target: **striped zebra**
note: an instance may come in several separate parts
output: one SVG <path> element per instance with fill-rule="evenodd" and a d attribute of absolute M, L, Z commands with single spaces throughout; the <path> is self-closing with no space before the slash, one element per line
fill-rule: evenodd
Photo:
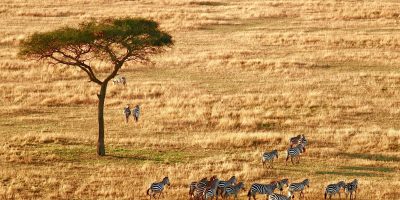
<path fill-rule="evenodd" d="M 210 187 L 211 183 L 216 179 L 218 178 L 216 176 L 212 176 L 214 177 L 211 177 L 210 181 L 206 180 L 204 182 L 200 182 L 196 185 L 196 189 L 195 187 L 193 198 L 197 200 L 200 199 L 200 200 L 204 198 L 204 192 L 206 189 L 206 188 Z"/>
<path fill-rule="evenodd" d="M 244 185 L 244 183 L 243 182 L 239 182 L 239 183 L 233 186 L 227 186 L 222 194 L 222 195 L 224 199 L 228 199 L 230 196 L 234 196 L 234 198 L 235 200 L 239 197 L 237 197 L 240 190 L 245 190 Z"/>
<path fill-rule="evenodd" d="M 294 147 L 292 146 L 299 144 L 300 139 L 301 141 L 302 135 L 298 135 L 294 137 L 291 137 L 289 141 L 290 143 L 290 147 Z"/>
<path fill-rule="evenodd" d="M 217 190 L 219 182 L 218 178 L 217 178 L 213 180 L 209 186 L 210 187 L 207 187 L 204 191 L 204 200 L 208 200 L 209 198 L 213 199 L 214 196 L 217 196 Z"/>
<path fill-rule="evenodd" d="M 356 199 L 356 193 L 358 186 L 358 181 L 359 180 L 355 179 L 351 182 L 346 184 L 345 186 L 346 200 L 348 196 L 349 193 L 350 195 L 350 200 L 352 199 L 353 193 L 354 191 L 354 199 Z"/>
<path fill-rule="evenodd" d="M 190 191 L 189 189 L 189 194 L 190 198 L 193 198 L 194 197 L 194 193 L 196 188 L 201 185 L 207 185 L 208 181 L 207 177 L 206 177 L 202 179 L 198 182 L 193 182 L 189 185 Z"/>
<path fill-rule="evenodd" d="M 126 85 L 126 78 L 123 76 L 119 77 L 116 77 L 112 79 L 113 85 L 120 84 L 124 85 L 125 87 Z"/>
<path fill-rule="evenodd" d="M 287 156 L 285 164 L 287 165 L 287 162 L 290 157 L 292 164 L 294 164 L 294 159 L 297 158 L 297 163 L 301 162 L 300 161 L 300 156 L 302 152 L 303 154 L 304 148 L 305 147 L 301 144 L 299 144 L 295 147 L 290 147 L 287 151 Z"/>
<path fill-rule="evenodd" d="M 150 195 L 150 200 L 152 197 L 155 198 L 156 194 L 159 193 L 159 196 L 157 197 L 160 197 L 164 189 L 164 186 L 167 185 L 169 186 L 170 184 L 169 178 L 167 177 L 166 177 L 160 182 L 152 183 L 150 187 L 146 192 L 149 197 Z"/>
<path fill-rule="evenodd" d="M 249 191 L 247 195 L 249 198 L 249 200 L 250 200 L 252 196 L 254 200 L 256 200 L 255 196 L 258 192 L 260 194 L 271 195 L 275 190 L 277 188 L 280 190 L 282 190 L 282 188 L 279 184 L 278 182 L 274 182 L 270 184 L 262 184 L 256 183 L 252 184 Z"/>
<path fill-rule="evenodd" d="M 289 187 L 289 183 L 288 179 L 282 179 L 278 181 L 278 183 L 281 187 L 282 188 L 281 193 L 282 195 L 283 191 L 283 186 L 286 185 L 286 187 Z"/>
<path fill-rule="evenodd" d="M 306 186 L 309 187 L 309 179 L 306 179 L 301 182 L 299 183 L 294 183 L 290 184 L 288 189 L 289 193 L 289 196 L 292 196 L 294 199 L 294 193 L 299 192 L 300 192 L 300 197 L 303 196 L 304 198 L 304 192 L 303 192 Z"/>
<path fill-rule="evenodd" d="M 341 198 L 340 195 L 340 189 L 345 187 L 345 185 L 346 185 L 344 181 L 341 181 L 335 184 L 329 184 L 326 188 L 324 195 L 324 199 L 327 199 L 328 194 L 329 195 L 329 199 L 331 199 L 331 197 L 337 194 L 339 195 L 339 198 Z"/>
<path fill-rule="evenodd" d="M 131 112 L 129 104 L 124 108 L 123 114 L 124 113 L 126 119 L 126 123 L 128 123 L 129 117 L 131 114 Z"/>
<path fill-rule="evenodd" d="M 278 151 L 276 150 L 274 150 L 270 152 L 265 152 L 262 157 L 262 162 L 264 167 L 265 166 L 267 161 L 268 162 L 270 163 L 269 167 L 273 168 L 273 161 L 275 157 L 278 158 Z"/>
<path fill-rule="evenodd" d="M 136 122 L 138 122 L 140 114 L 140 109 L 139 105 L 136 105 L 134 109 L 132 110 L 132 114 Z"/>
<path fill-rule="evenodd" d="M 236 183 L 237 181 L 236 177 L 234 176 L 232 176 L 229 180 L 225 181 L 220 181 L 218 184 L 217 192 L 217 196 L 216 199 L 218 199 L 218 195 L 221 195 L 222 198 L 222 193 L 224 192 L 226 187 L 229 186 L 230 186 Z"/>
<path fill-rule="evenodd" d="M 303 145 L 303 152 L 306 152 L 306 148 L 305 147 L 307 146 L 308 142 L 305 136 L 303 134 L 302 137 L 299 142 L 299 143 Z"/>
<path fill-rule="evenodd" d="M 274 193 L 272 194 L 268 197 L 268 200 L 288 200 L 292 199 L 290 195 L 286 196 L 279 194 Z"/>

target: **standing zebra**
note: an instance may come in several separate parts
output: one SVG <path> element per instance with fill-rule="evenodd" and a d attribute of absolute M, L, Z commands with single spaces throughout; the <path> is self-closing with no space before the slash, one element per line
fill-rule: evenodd
<path fill-rule="evenodd" d="M 294 158 L 297 158 L 297 163 L 299 163 L 300 159 L 300 155 L 304 150 L 304 146 L 302 144 L 298 144 L 297 146 L 292 148 L 291 146 L 287 151 L 287 156 L 285 164 L 287 165 L 287 162 L 290 157 L 292 164 L 294 164 Z"/>
<path fill-rule="evenodd" d="M 126 120 L 126 123 L 128 123 L 129 117 L 131 114 L 131 112 L 129 104 L 128 103 L 124 109 L 124 112 L 123 112 L 125 116 Z"/>
<path fill-rule="evenodd" d="M 150 187 L 147 191 L 147 195 L 149 195 L 151 200 L 152 197 L 155 198 L 155 196 L 158 192 L 159 194 L 158 198 L 159 197 L 160 197 L 164 189 L 164 186 L 167 185 L 169 186 L 170 184 L 169 178 L 167 177 L 166 177 L 160 182 L 152 183 Z"/>
<path fill-rule="evenodd" d="M 331 199 L 332 195 L 338 194 L 339 196 L 339 198 L 341 198 L 340 195 L 340 189 L 345 187 L 345 182 L 343 181 L 341 181 L 335 184 L 329 184 L 326 188 L 324 196 L 324 199 L 326 199 L 329 194 L 329 199 Z"/>
<path fill-rule="evenodd" d="M 262 157 L 262 162 L 264 167 L 267 161 L 268 162 L 270 163 L 269 167 L 273 168 L 273 161 L 275 157 L 278 158 L 278 151 L 276 150 L 274 150 L 270 152 L 265 152 Z"/>
<path fill-rule="evenodd" d="M 304 198 L 304 192 L 303 192 L 305 188 L 305 186 L 309 187 L 309 179 L 306 179 L 301 182 L 299 183 L 294 183 L 290 184 L 288 189 L 289 193 L 289 195 L 293 197 L 294 199 L 294 193 L 296 192 L 300 192 L 300 197 L 303 196 Z"/>
<path fill-rule="evenodd" d="M 306 152 L 306 148 L 305 147 L 307 146 L 308 142 L 305 136 L 303 134 L 302 137 L 299 142 L 299 143 L 303 145 L 303 152 Z"/>
<path fill-rule="evenodd" d="M 224 192 L 222 194 L 223 198 L 226 199 L 230 197 L 228 196 L 234 196 L 234 199 L 236 200 L 238 197 L 237 196 L 240 190 L 245 190 L 244 185 L 244 183 L 243 182 L 239 182 L 239 183 L 233 186 L 229 186 L 225 188 Z"/>
<path fill-rule="evenodd" d="M 225 181 L 220 181 L 218 184 L 217 192 L 216 195 L 217 193 L 216 199 L 218 199 L 218 195 L 220 194 L 222 198 L 223 191 L 224 192 L 226 187 L 235 184 L 237 180 L 235 176 L 232 176 L 229 180 Z"/>
<path fill-rule="evenodd" d="M 274 193 L 270 195 L 268 199 L 269 200 L 290 200 L 291 198 L 291 196 L 290 195 L 286 196 L 279 194 Z"/>
<path fill-rule="evenodd" d="M 289 143 L 290 141 L 290 147 L 294 147 L 292 146 L 299 144 L 300 139 L 301 141 L 302 135 L 297 135 L 297 136 L 290 138 Z"/>
<path fill-rule="evenodd" d="M 204 199 L 207 200 L 210 198 L 213 199 L 214 196 L 217 196 L 217 190 L 219 182 L 219 181 L 217 178 L 215 179 L 211 182 L 210 186 L 205 189 L 204 194 Z"/>
<path fill-rule="evenodd" d="M 282 190 L 282 188 L 279 184 L 278 182 L 274 182 L 270 184 L 262 184 L 256 183 L 252 184 L 249 191 L 247 195 L 249 198 L 249 200 L 250 200 L 252 196 L 254 200 L 256 200 L 255 196 L 258 192 L 260 194 L 271 195 L 277 187 L 280 190 Z"/>
<path fill-rule="evenodd" d="M 354 199 L 356 199 L 356 193 L 358 186 L 358 181 L 359 180 L 355 179 L 351 182 L 346 184 L 345 186 L 346 200 L 349 193 L 350 195 L 350 200 L 352 199 L 352 195 L 354 191 Z"/>
<path fill-rule="evenodd" d="M 207 185 L 208 181 L 207 177 L 206 177 L 202 179 L 198 182 L 192 182 L 189 187 L 190 187 L 189 194 L 189 195 L 192 199 L 194 197 L 194 193 L 196 188 L 202 186 L 200 185 L 205 185 L 203 186 Z"/>
<path fill-rule="evenodd" d="M 283 190 L 283 186 L 286 185 L 286 187 L 289 187 L 289 183 L 288 179 L 281 179 L 283 180 L 279 180 L 278 183 L 281 187 L 282 188 L 281 193 L 282 195 Z"/>
<path fill-rule="evenodd" d="M 140 109 L 139 105 L 136 105 L 134 109 L 132 110 L 133 114 L 133 116 L 136 122 L 138 122 L 140 114 Z"/>
<path fill-rule="evenodd" d="M 212 182 L 218 178 L 216 176 L 212 176 L 208 182 L 207 178 L 204 182 L 202 181 L 201 181 L 197 184 L 195 189 L 194 192 L 194 196 L 193 194 L 194 199 L 203 199 L 204 197 L 204 193 L 207 188 L 211 186 Z"/>

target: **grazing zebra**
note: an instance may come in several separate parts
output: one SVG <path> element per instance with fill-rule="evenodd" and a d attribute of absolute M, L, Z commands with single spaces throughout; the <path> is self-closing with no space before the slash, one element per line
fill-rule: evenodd
<path fill-rule="evenodd" d="M 217 196 L 216 199 L 218 199 L 218 195 L 220 194 L 222 198 L 222 193 L 224 192 L 226 187 L 229 186 L 230 186 L 236 183 L 237 180 L 235 176 L 232 176 L 229 180 L 225 181 L 220 181 L 218 184 L 217 192 Z"/>
<path fill-rule="evenodd" d="M 268 199 L 269 200 L 290 200 L 291 198 L 291 196 L 290 195 L 286 196 L 279 194 L 274 193 L 270 195 Z"/>
<path fill-rule="evenodd" d="M 349 193 L 350 195 L 350 200 L 352 199 L 352 195 L 354 191 L 354 199 L 356 199 L 356 193 L 358 186 L 358 181 L 359 180 L 355 179 L 351 182 L 346 184 L 345 186 L 346 200 L 348 196 Z"/>
<path fill-rule="evenodd" d="M 294 183 L 290 184 L 288 189 L 289 193 L 289 196 L 292 196 L 294 199 L 294 193 L 296 192 L 300 192 L 300 197 L 303 196 L 304 198 L 304 192 L 303 192 L 305 188 L 305 186 L 309 187 L 309 180 L 307 179 L 303 180 L 302 182 L 298 183 Z"/>
<path fill-rule="evenodd" d="M 152 196 L 153 196 L 154 199 L 156 197 L 154 196 L 158 193 L 159 193 L 159 197 L 160 197 L 164 189 L 164 186 L 167 185 L 169 186 L 170 184 L 169 178 L 167 177 L 166 177 L 160 182 L 152 183 L 150 187 L 147 191 L 147 195 L 149 195 L 151 200 Z"/>
<path fill-rule="evenodd" d="M 274 182 L 270 184 L 262 184 L 256 183 L 252 184 L 250 189 L 247 195 L 249 198 L 249 200 L 250 200 L 252 196 L 254 200 L 256 199 L 255 196 L 257 193 L 262 194 L 266 194 L 267 196 L 273 193 L 276 188 L 277 188 L 280 190 L 282 190 L 282 188 L 279 184 L 278 182 Z"/>
<path fill-rule="evenodd" d="M 129 115 L 130 117 L 131 113 L 130 107 L 128 104 L 124 109 L 123 113 L 124 113 L 126 119 L 126 123 L 128 123 Z"/>
<path fill-rule="evenodd" d="M 116 77 L 112 79 L 113 85 L 118 84 L 124 84 L 122 85 L 126 86 L 126 79 L 123 75 L 122 77 Z"/>
<path fill-rule="evenodd" d="M 291 146 L 287 151 L 287 156 L 285 164 L 287 165 L 287 162 L 290 157 L 292 164 L 294 164 L 293 158 L 297 158 L 297 163 L 299 163 L 300 159 L 300 154 L 303 153 L 304 149 L 304 146 L 302 144 L 298 144 L 297 146 L 292 148 Z"/>
<path fill-rule="evenodd" d="M 213 199 L 214 196 L 217 196 L 217 190 L 219 182 L 219 181 L 217 178 L 212 181 L 211 182 L 210 186 L 205 189 L 204 194 L 204 199 L 207 200 L 210 198 Z"/>
<path fill-rule="evenodd" d="M 132 110 L 133 114 L 133 116 L 136 122 L 138 122 L 138 121 L 140 114 L 140 109 L 139 105 L 136 105 L 134 109 Z"/>
<path fill-rule="evenodd" d="M 208 181 L 208 180 L 206 177 L 202 179 L 198 182 L 192 182 L 189 187 L 190 187 L 189 194 L 189 195 L 192 199 L 194 196 L 195 189 L 199 186 L 197 185 L 201 186 L 199 185 L 205 185 L 203 186 L 207 185 Z"/>
<path fill-rule="evenodd" d="M 345 185 L 346 185 L 344 181 L 341 181 L 335 184 L 329 184 L 326 188 L 324 196 L 325 200 L 329 194 L 329 199 L 331 199 L 332 195 L 334 196 L 335 194 L 339 194 L 339 198 L 341 198 L 340 195 L 340 189 L 345 187 Z"/>
<path fill-rule="evenodd" d="M 270 152 L 265 152 L 262 157 L 262 162 L 264 167 L 265 165 L 265 163 L 268 162 L 270 163 L 269 167 L 273 168 L 273 161 L 275 157 L 278 158 L 278 151 L 276 150 L 274 150 Z"/>
<path fill-rule="evenodd" d="M 233 186 L 227 186 L 222 194 L 223 198 L 226 199 L 230 197 L 230 196 L 234 196 L 234 199 L 236 200 L 238 197 L 237 196 L 240 190 L 245 190 L 244 185 L 244 183 L 243 182 L 239 182 L 239 183 Z"/>

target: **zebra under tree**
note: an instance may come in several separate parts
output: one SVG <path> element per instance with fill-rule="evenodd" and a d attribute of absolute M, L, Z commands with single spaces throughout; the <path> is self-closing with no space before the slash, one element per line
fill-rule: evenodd
<path fill-rule="evenodd" d="M 110 80 L 114 78 L 125 63 L 131 61 L 145 63 L 149 61 L 149 56 L 164 51 L 165 47 L 173 45 L 172 37 L 167 33 L 160 30 L 157 22 L 150 20 L 135 18 L 122 18 L 118 19 L 105 19 L 97 21 L 93 20 L 88 22 L 81 23 L 79 27 L 63 27 L 53 31 L 39 33 L 35 33 L 22 42 L 19 56 L 32 59 L 47 60 L 54 64 L 59 64 L 80 69 L 87 74 L 90 81 L 100 86 L 100 90 L 97 95 L 99 100 L 98 107 L 98 122 L 99 130 L 97 148 L 97 154 L 101 156 L 105 156 L 104 131 L 104 107 L 107 87 Z M 102 61 L 109 64 L 107 68 L 111 66 L 109 74 L 101 73 L 105 68 L 101 65 L 96 66 L 96 63 L 102 63 L 92 61 Z"/>

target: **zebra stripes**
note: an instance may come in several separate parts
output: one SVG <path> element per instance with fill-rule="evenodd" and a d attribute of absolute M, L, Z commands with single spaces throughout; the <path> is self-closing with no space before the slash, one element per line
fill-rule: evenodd
<path fill-rule="evenodd" d="M 218 195 L 220 194 L 222 198 L 223 191 L 224 192 L 226 187 L 230 186 L 236 183 L 237 180 L 235 176 L 232 176 L 229 180 L 225 181 L 220 181 L 218 184 L 217 192 L 217 196 L 216 199 L 218 199 Z"/>
<path fill-rule="evenodd" d="M 331 197 L 337 194 L 339 195 L 339 199 L 340 197 L 340 189 L 345 187 L 345 182 L 343 181 L 341 181 L 335 184 L 329 184 L 326 188 L 324 196 L 324 199 L 326 199 L 329 194 L 329 199 L 331 199 Z"/>
<path fill-rule="evenodd" d="M 237 196 L 240 190 L 245 190 L 244 185 L 244 183 L 243 182 L 239 182 L 237 185 L 231 186 L 227 186 L 222 194 L 223 198 L 226 199 L 230 197 L 230 196 L 234 196 L 234 200 L 235 199 L 239 198 Z"/>
<path fill-rule="evenodd" d="M 205 189 L 204 194 L 204 199 L 207 200 L 210 198 L 212 199 L 215 196 L 217 196 L 217 190 L 219 182 L 219 181 L 217 178 L 215 179 L 211 182 L 210 186 Z"/>
<path fill-rule="evenodd" d="M 289 196 L 285 196 L 280 194 L 272 193 L 274 194 L 269 195 L 268 200 L 290 200 L 291 198 L 290 194 Z"/>
<path fill-rule="evenodd" d="M 288 179 L 282 179 L 278 181 L 277 181 L 280 186 L 282 189 L 280 190 L 282 195 L 283 192 L 283 186 L 286 185 L 286 187 L 289 187 L 289 183 Z"/>
<path fill-rule="evenodd" d="M 190 190 L 189 188 L 189 195 L 192 199 L 194 196 L 194 195 L 196 188 L 204 186 L 202 187 L 205 187 L 206 186 L 208 182 L 207 177 L 206 177 L 202 179 L 198 182 L 192 182 L 189 186 Z"/>
<path fill-rule="evenodd" d="M 252 196 L 254 200 L 256 199 L 255 196 L 257 193 L 262 194 L 271 195 L 277 187 L 280 190 L 282 190 L 281 186 L 277 183 L 279 182 L 273 182 L 275 183 L 267 184 L 262 184 L 256 183 L 252 184 L 250 189 L 247 195 L 249 198 L 249 200 L 250 200 Z"/>
<path fill-rule="evenodd" d="M 198 182 L 195 189 L 192 197 L 194 198 L 192 199 L 203 199 L 204 197 L 204 193 L 209 186 L 210 188 L 211 183 L 218 178 L 215 176 L 214 176 L 210 178 L 210 181 L 207 180 L 207 178 L 202 179 L 200 182 Z"/>
<path fill-rule="evenodd" d="M 167 185 L 169 186 L 170 184 L 169 178 L 167 177 L 165 177 L 161 182 L 153 183 L 151 184 L 150 188 L 146 192 L 149 197 L 150 195 L 150 200 L 152 197 L 155 198 L 156 194 L 159 194 L 158 198 L 159 197 L 160 197 L 164 189 L 164 186 Z"/>
<path fill-rule="evenodd" d="M 302 137 L 302 135 L 297 135 L 297 136 L 290 138 L 289 143 L 290 141 L 290 147 L 294 147 L 292 146 L 299 144 L 299 142 Z"/>
<path fill-rule="evenodd" d="M 292 148 L 291 146 L 287 151 L 287 156 L 285 165 L 286 164 L 287 166 L 287 162 L 290 157 L 292 164 L 294 164 L 294 159 L 297 158 L 297 163 L 301 162 L 300 161 L 300 154 L 303 153 L 304 149 L 304 146 L 302 144 L 298 144 L 297 146 Z"/>
<path fill-rule="evenodd" d="M 262 157 L 262 162 L 264 167 L 265 166 L 267 161 L 268 162 L 270 163 L 269 167 L 273 168 L 273 161 L 275 157 L 278 158 L 278 151 L 276 150 L 274 150 L 270 152 L 265 152 Z"/>
<path fill-rule="evenodd" d="M 350 200 L 352 199 L 353 193 L 354 191 L 354 200 L 356 197 L 356 193 L 358 186 L 358 181 L 359 180 L 355 179 L 351 182 L 346 184 L 344 188 L 345 188 L 346 198 L 346 200 L 348 196 L 350 193 Z"/>
<path fill-rule="evenodd" d="M 289 195 L 294 197 L 294 193 L 299 192 L 300 192 L 300 197 L 303 196 L 304 198 L 304 192 L 303 192 L 305 188 L 305 186 L 309 187 L 309 180 L 307 179 L 303 180 L 302 182 L 298 183 L 294 183 L 290 184 L 288 189 L 289 193 Z"/>

